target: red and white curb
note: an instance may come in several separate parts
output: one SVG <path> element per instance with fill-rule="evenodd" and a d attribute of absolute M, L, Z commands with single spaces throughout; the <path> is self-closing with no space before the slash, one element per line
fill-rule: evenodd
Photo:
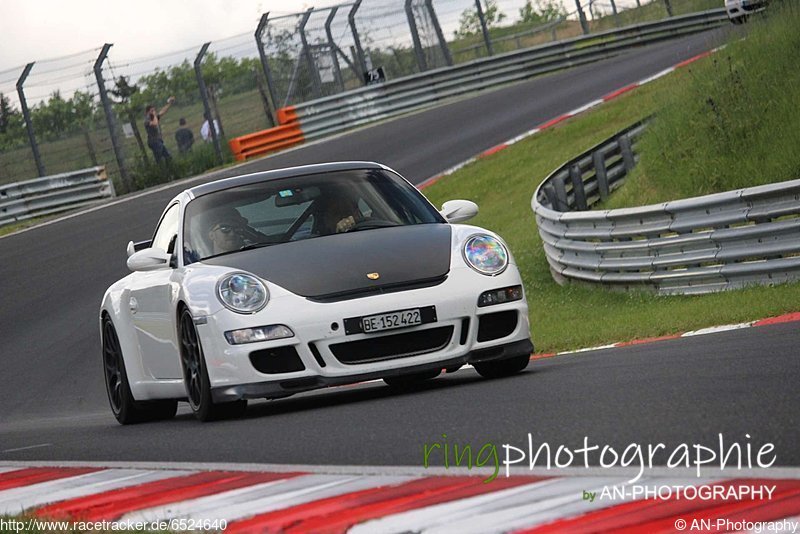
<path fill-rule="evenodd" d="M 629 346 L 646 344 L 656 342 L 723 332 L 734 330 L 778 324 L 794 322 L 800 322 L 800 312 L 794 312 L 779 316 L 748 322 L 710 327 L 697 330 L 656 337 L 647 338 L 614 343 L 611 344 L 559 352 L 534 354 L 531 359 L 535 360 L 553 357 L 563 355 L 574 354 L 612 348 L 617 348 Z"/>
<path fill-rule="evenodd" d="M 507 141 L 486 150 L 477 155 L 462 162 L 448 169 L 437 175 L 427 179 L 417 185 L 418 189 L 422 190 L 432 185 L 441 179 L 480 159 L 487 157 L 501 151 L 518 142 L 556 125 L 570 118 L 583 113 L 605 102 L 615 99 L 621 95 L 660 78 L 680 68 L 687 66 L 724 48 L 722 46 L 712 50 L 699 54 L 661 71 L 649 77 L 616 90 L 600 98 L 544 123 Z"/>
<path fill-rule="evenodd" d="M 423 474 L 355 474 L 296 471 L 172 470 L 137 468 L 0 466 L 0 515 L 27 514 L 23 521 L 65 520 L 95 524 L 105 522 L 107 531 L 143 523 L 190 531 L 193 525 L 215 525 L 209 529 L 230 532 L 399 533 L 588 532 L 616 530 L 635 532 L 673 532 L 676 522 L 715 521 L 777 522 L 800 516 L 800 470 L 779 469 L 777 478 L 766 473 L 756 478 L 697 478 L 687 475 L 647 476 L 629 485 L 627 476 L 599 474 L 592 476 L 511 475 L 485 484 L 483 476 L 430 476 Z M 746 526 L 715 531 L 749 530 Z"/>

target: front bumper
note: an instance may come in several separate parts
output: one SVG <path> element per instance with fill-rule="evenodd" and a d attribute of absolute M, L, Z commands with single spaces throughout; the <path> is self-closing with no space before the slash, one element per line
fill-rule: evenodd
<path fill-rule="evenodd" d="M 227 402 L 243 399 L 268 398 L 280 398 L 306 391 L 327 387 L 338 386 L 414 373 L 453 367 L 469 364 L 504 359 L 531 354 L 534 348 L 530 338 L 488 349 L 481 349 L 453 359 L 391 369 L 338 377 L 332 377 L 319 375 L 306 377 L 246 384 L 235 386 L 212 388 L 212 398 L 215 403 Z"/>
<path fill-rule="evenodd" d="M 262 311 L 252 315 L 238 315 L 225 310 L 209 316 L 197 328 L 204 350 L 214 400 L 218 402 L 247 398 L 280 398 L 302 391 L 472 363 L 489 359 L 502 359 L 532 352 L 527 306 L 524 294 L 522 300 L 478 308 L 478 297 L 483 291 L 522 284 L 517 268 L 511 264 L 500 276 L 486 277 L 468 268 L 452 269 L 445 281 L 436 286 L 331 303 L 319 303 L 285 292 L 273 298 Z M 436 322 L 371 334 L 345 332 L 344 319 L 435 305 Z M 284 339 L 239 345 L 229 345 L 223 335 L 227 330 L 283 323 L 293 330 L 294 337 Z M 397 338 L 405 334 L 413 338 L 406 353 L 364 361 L 349 361 L 342 357 L 342 347 L 373 343 L 390 352 Z M 286 370 L 257 370 L 251 358 L 252 353 L 280 354 L 291 353 L 300 363 Z M 515 317 L 514 327 L 495 329 L 487 336 L 485 326 L 491 322 L 489 315 Z M 435 346 L 422 347 L 427 341 L 435 339 Z"/>

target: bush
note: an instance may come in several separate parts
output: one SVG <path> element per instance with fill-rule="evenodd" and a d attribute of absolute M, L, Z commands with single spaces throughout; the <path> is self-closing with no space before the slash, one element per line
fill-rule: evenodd
<path fill-rule="evenodd" d="M 201 174 L 219 165 L 216 156 L 213 144 L 201 142 L 194 145 L 188 154 L 173 154 L 172 162 L 156 164 L 152 159 L 143 160 L 139 159 L 133 167 L 132 171 L 134 190 L 139 190 L 183 178 Z M 223 156 L 223 163 L 228 163 L 234 160 L 226 144 L 222 142 Z"/>

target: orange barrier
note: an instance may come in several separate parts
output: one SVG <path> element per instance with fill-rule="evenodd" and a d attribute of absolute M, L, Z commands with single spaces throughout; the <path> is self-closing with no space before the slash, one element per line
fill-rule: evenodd
<path fill-rule="evenodd" d="M 269 129 L 235 138 L 229 140 L 229 146 L 236 160 L 242 161 L 248 158 L 264 154 L 304 142 L 304 137 L 293 106 L 277 110 L 278 119 L 281 125 Z"/>
<path fill-rule="evenodd" d="M 283 125 L 292 123 L 297 122 L 298 119 L 295 106 L 290 106 L 281 108 L 276 111 L 277 117 L 279 124 Z"/>

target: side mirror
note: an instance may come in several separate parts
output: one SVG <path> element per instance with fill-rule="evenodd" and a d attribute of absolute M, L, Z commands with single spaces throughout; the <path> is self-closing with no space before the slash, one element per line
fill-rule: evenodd
<path fill-rule="evenodd" d="M 171 255 L 157 248 L 148 248 L 135 252 L 128 258 L 127 263 L 128 268 L 132 271 L 150 271 L 162 269 L 170 267 L 170 263 Z"/>
<path fill-rule="evenodd" d="M 466 200 L 452 200 L 444 203 L 439 213 L 450 223 L 458 223 L 466 221 L 474 217 L 478 214 L 478 206 L 474 202 Z"/>
<path fill-rule="evenodd" d="M 150 240 L 143 241 L 137 242 L 129 241 L 127 248 L 127 256 L 130 257 L 136 252 L 143 250 L 150 247 L 152 243 L 151 239 Z"/>

